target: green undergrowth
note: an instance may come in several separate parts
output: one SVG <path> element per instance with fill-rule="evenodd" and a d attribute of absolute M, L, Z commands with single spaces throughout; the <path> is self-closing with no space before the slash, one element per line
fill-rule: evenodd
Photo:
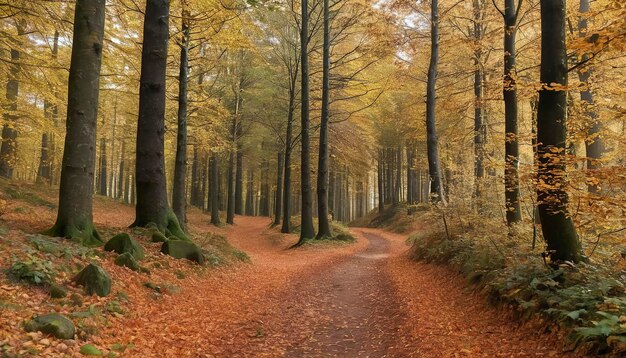
<path fill-rule="evenodd" d="M 57 205 L 43 198 L 34 190 L 29 189 L 32 186 L 23 185 L 19 185 L 12 183 L 8 183 L 5 181 L 0 182 L 0 187 L 4 194 L 8 199 L 14 200 L 18 200 L 24 202 L 33 206 L 40 206 L 45 207 L 49 209 L 55 209 Z"/>
<path fill-rule="evenodd" d="M 567 335 L 567 345 L 590 354 L 626 354 L 626 270 L 615 270 L 613 264 L 602 260 L 554 269 L 549 267 L 538 252 L 531 249 L 527 239 L 522 235 L 507 236 L 506 229 L 498 236 L 495 229 L 490 233 L 467 226 L 462 229 L 454 228 L 448 236 L 444 230 L 433 233 L 417 233 L 409 238 L 412 259 L 455 267 L 467 280 L 485 292 L 493 303 L 513 307 L 520 319 L 528 319 L 540 315 L 545 321 L 553 323 Z"/>
<path fill-rule="evenodd" d="M 228 242 L 227 238 L 221 235 L 210 233 L 204 233 L 200 235 L 193 235 L 192 239 L 201 249 L 207 260 L 207 264 L 214 267 L 238 262 L 249 263 L 251 260 L 247 253 L 237 249 Z"/>
<path fill-rule="evenodd" d="M 330 237 L 323 237 L 325 238 L 307 240 L 304 245 L 308 246 L 331 245 L 347 245 L 356 242 L 356 239 L 345 225 L 335 221 L 331 222 L 331 230 L 333 235 Z"/>

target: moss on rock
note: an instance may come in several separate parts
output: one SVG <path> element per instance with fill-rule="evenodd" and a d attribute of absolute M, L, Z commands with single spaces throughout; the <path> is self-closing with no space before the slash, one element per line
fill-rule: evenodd
<path fill-rule="evenodd" d="M 111 290 L 111 280 L 109 276 L 101 267 L 94 264 L 90 264 L 84 268 L 74 279 L 76 283 L 85 287 L 85 292 L 89 295 L 97 294 L 99 296 L 103 297 L 108 295 Z"/>
<path fill-rule="evenodd" d="M 107 251 L 113 251 L 119 254 L 129 253 L 137 260 L 142 260 L 145 256 L 144 249 L 137 241 L 132 238 L 126 233 L 122 233 L 117 235 L 116 235 L 107 242 L 103 248 Z"/>
<path fill-rule="evenodd" d="M 131 253 L 127 252 L 116 257 L 115 262 L 116 265 L 126 267 L 134 271 L 135 271 L 139 270 L 140 266 L 135 258 Z"/>
<path fill-rule="evenodd" d="M 204 264 L 205 260 L 204 256 L 198 247 L 193 242 L 181 240 L 169 240 L 162 244 L 161 251 L 162 253 L 166 254 L 178 259 L 187 259 L 196 262 L 200 264 Z"/>
<path fill-rule="evenodd" d="M 75 327 L 72 321 L 63 315 L 56 313 L 51 313 L 36 317 L 26 323 L 25 328 L 26 331 L 31 332 L 39 331 L 45 334 L 49 334 L 60 339 L 73 339 L 75 334 Z"/>

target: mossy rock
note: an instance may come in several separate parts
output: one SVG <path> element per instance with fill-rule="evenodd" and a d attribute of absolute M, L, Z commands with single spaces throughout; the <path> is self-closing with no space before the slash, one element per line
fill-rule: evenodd
<path fill-rule="evenodd" d="M 159 231 L 154 231 L 151 236 L 151 241 L 154 242 L 166 242 L 168 239 L 164 234 Z"/>
<path fill-rule="evenodd" d="M 115 262 L 116 265 L 126 267 L 134 271 L 138 271 L 140 267 L 137 261 L 131 253 L 127 252 L 116 257 Z"/>
<path fill-rule="evenodd" d="M 145 256 L 144 250 L 142 246 L 135 240 L 130 237 L 127 233 L 123 233 L 116 235 L 107 242 L 104 247 L 105 251 L 113 251 L 119 254 L 129 253 L 134 256 L 134 258 L 138 260 L 142 260 Z"/>
<path fill-rule="evenodd" d="M 161 252 L 168 255 L 178 259 L 187 259 L 196 262 L 200 264 L 204 264 L 205 260 L 204 256 L 198 247 L 193 242 L 181 240 L 169 240 L 162 244 Z"/>
<path fill-rule="evenodd" d="M 90 264 L 84 268 L 74 279 L 76 283 L 85 287 L 85 292 L 89 295 L 95 294 L 101 297 L 107 296 L 111 290 L 111 280 L 109 276 L 101 267 L 94 264 Z"/>
<path fill-rule="evenodd" d="M 48 314 L 36 317 L 26 323 L 25 328 L 26 331 L 31 332 L 39 331 L 45 334 L 49 334 L 60 339 L 73 339 L 75 334 L 75 327 L 72 321 L 63 315 L 55 313 Z"/>
<path fill-rule="evenodd" d="M 62 298 L 66 297 L 68 293 L 67 289 L 60 285 L 56 284 L 52 284 L 49 289 L 49 293 L 52 298 Z"/>

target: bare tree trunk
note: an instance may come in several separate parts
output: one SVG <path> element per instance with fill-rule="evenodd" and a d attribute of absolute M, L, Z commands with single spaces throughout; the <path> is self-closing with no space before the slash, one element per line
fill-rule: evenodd
<path fill-rule="evenodd" d="M 282 150 L 279 150 L 277 156 L 277 166 L 276 189 L 274 213 L 274 222 L 273 224 L 277 226 L 281 223 L 282 207 L 282 203 L 283 187 L 282 189 L 283 181 L 283 170 L 284 154 Z"/>
<path fill-rule="evenodd" d="M 102 241 L 93 223 L 92 207 L 93 189 L 93 177 L 95 166 L 95 153 L 100 71 L 101 66 L 105 16 L 105 0 L 80 0 L 76 2 L 73 31 L 72 53 L 68 84 L 68 101 L 65 142 L 59 194 L 59 206 L 56 222 L 52 228 L 47 231 L 47 235 L 68 237 L 87 246 L 101 245 Z"/>
<path fill-rule="evenodd" d="M 52 152 L 54 144 L 54 136 L 52 131 L 44 130 L 41 143 L 41 153 L 36 181 L 40 184 L 52 184 L 52 168 L 53 154 Z M 45 118 L 48 119 L 51 124 L 56 125 L 56 120 L 54 112 L 56 105 L 47 98 L 44 103 L 44 110 Z M 52 57 L 53 61 L 56 61 L 58 54 L 58 48 L 59 32 L 55 30 L 53 42 Z"/>
<path fill-rule="evenodd" d="M 218 157 L 216 153 L 212 153 L 210 161 L 210 185 L 209 194 L 211 214 L 211 224 L 217 226 L 221 225 L 219 211 L 219 162 Z"/>
<path fill-rule="evenodd" d="M 505 198 L 507 223 L 510 225 L 521 221 L 520 193 L 519 184 L 519 153 L 518 130 L 518 110 L 516 80 L 516 71 L 515 67 L 516 59 L 516 44 L 517 20 L 522 0 L 517 0 L 517 7 L 516 0 L 505 0 L 505 8 L 503 13 L 505 26 L 504 37 L 504 77 L 503 94 L 505 106 Z"/>
<path fill-rule="evenodd" d="M 564 261 L 578 262 L 582 260 L 581 246 L 573 223 L 567 209 L 568 197 L 565 189 L 567 185 L 565 159 L 567 107 L 566 91 L 568 74 L 565 30 L 566 12 L 566 0 L 541 0 L 541 76 L 540 80 L 543 85 L 539 95 L 537 131 L 539 168 L 538 169 L 538 209 L 541 220 L 543 236 L 547 242 L 547 249 L 553 262 Z"/>
<path fill-rule="evenodd" d="M 173 201 L 172 208 L 182 229 L 185 230 L 186 224 L 186 190 L 187 164 L 187 121 L 189 62 L 188 57 L 190 34 L 190 30 L 188 24 L 188 14 L 183 2 L 182 21 L 182 37 L 180 45 L 179 84 L 178 107 L 178 114 L 177 142 L 175 164 L 173 187 Z"/>
<path fill-rule="evenodd" d="M 236 183 L 235 188 L 235 214 L 239 215 L 243 215 L 243 154 L 242 150 L 239 145 L 237 149 L 236 162 L 236 175 L 235 179 Z"/>
<path fill-rule="evenodd" d="M 474 51 L 474 95 L 475 99 L 474 112 L 474 152 L 475 158 L 474 175 L 475 179 L 474 188 L 474 194 L 480 211 L 482 207 L 482 197 L 484 176 L 485 172 L 484 167 L 484 148 L 485 142 L 484 133 L 485 121 L 483 76 L 484 78 L 483 62 L 482 41 L 484 29 L 483 28 L 483 0 L 473 0 L 473 10 L 474 14 L 473 23 L 473 29 L 474 41 L 476 41 L 476 47 Z"/>
<path fill-rule="evenodd" d="M 149 224 L 153 223 L 168 236 L 172 235 L 182 239 L 188 239 L 179 224 L 178 220 L 168 204 L 164 155 L 164 125 L 167 57 L 169 33 L 169 0 L 148 0 L 145 11 L 144 24 L 141 73 L 140 81 L 139 116 L 137 131 L 136 166 L 136 184 L 137 194 L 136 217 L 133 226 L 143 227 Z"/>
<path fill-rule="evenodd" d="M 438 151 L 438 141 L 436 129 L 436 87 L 437 71 L 439 51 L 439 19 L 438 0 L 431 0 L 431 52 L 427 83 L 426 118 L 427 140 L 427 153 L 430 179 L 431 183 L 430 192 L 433 202 L 442 202 L 445 206 L 446 202 L 442 182 L 442 174 Z"/>

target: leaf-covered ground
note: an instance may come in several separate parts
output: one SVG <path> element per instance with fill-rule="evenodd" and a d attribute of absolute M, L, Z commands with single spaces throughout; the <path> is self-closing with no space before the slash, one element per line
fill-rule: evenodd
<path fill-rule="evenodd" d="M 8 197 L 2 217 L 4 232 L 0 241 L 0 267 L 4 271 L 24 255 L 52 263 L 56 281 L 68 287 L 71 297 L 51 300 L 46 289 L 17 282 L 2 274 L 0 278 L 0 352 L 5 355 L 42 356 L 78 356 L 81 347 L 90 343 L 106 355 L 137 357 L 274 357 L 278 356 L 345 357 L 536 356 L 563 356 L 559 337 L 544 332 L 541 324 L 521 326 L 504 311 L 489 308 L 484 298 L 468 289 L 464 280 L 447 268 L 412 262 L 406 257 L 405 236 L 374 229 L 353 229 L 357 243 L 310 245 L 294 250 L 286 249 L 298 240 L 295 235 L 283 235 L 269 228 L 270 219 L 238 217 L 236 226 L 216 228 L 208 224 L 208 217 L 198 211 L 191 211 L 189 227 L 200 242 L 208 232 L 225 236 L 238 251 L 224 243 L 205 239 L 216 251 L 212 267 L 201 268 L 193 264 L 159 255 L 158 244 L 152 244 L 139 233 L 134 234 L 146 248 L 147 258 L 140 264 L 148 270 L 136 272 L 113 265 L 113 254 L 81 250 L 73 246 L 60 254 L 43 253 L 34 247 L 32 234 L 46 228 L 54 220 L 54 205 Z M 75 340 L 60 340 L 23 330 L 22 323 L 33 315 L 54 311 L 65 313 L 77 324 L 79 333 Z M 97 261 L 112 275 L 113 293 L 105 298 L 87 297 L 70 282 L 72 273 L 88 261 Z M 126 229 L 134 214 L 132 208 L 98 197 L 95 209 L 96 224 L 107 236 Z M 249 263 L 236 260 L 242 251 L 250 255 Z M 41 198 L 47 202 L 54 203 L 54 198 Z"/>

